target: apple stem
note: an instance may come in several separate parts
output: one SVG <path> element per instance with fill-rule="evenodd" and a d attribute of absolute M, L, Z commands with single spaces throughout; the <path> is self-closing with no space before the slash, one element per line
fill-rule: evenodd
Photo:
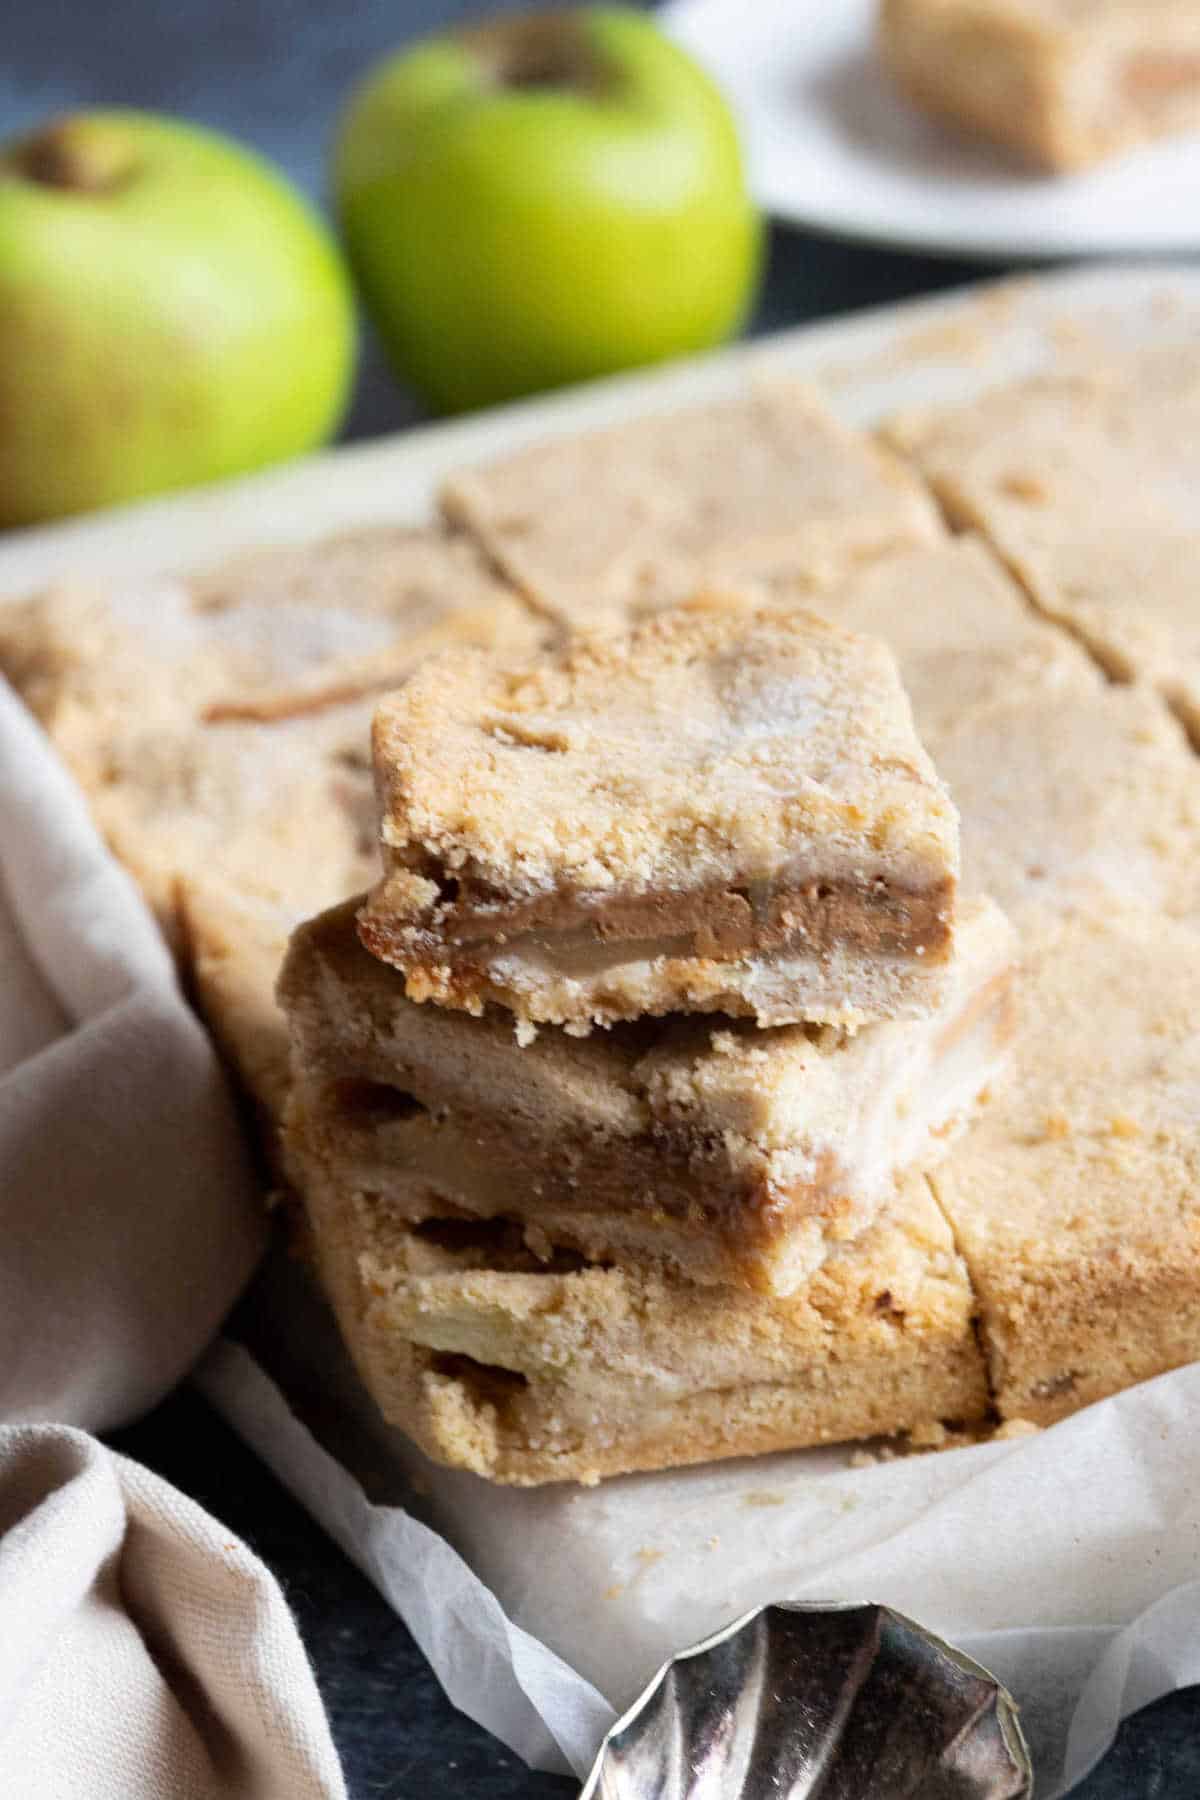
<path fill-rule="evenodd" d="M 577 21 L 568 11 L 550 11 L 463 28 L 458 34 L 461 42 L 476 56 L 494 85 L 514 89 L 544 88 L 594 92 L 604 88 L 604 72 Z"/>
<path fill-rule="evenodd" d="M 78 193 L 104 193 L 123 185 L 133 171 L 133 162 L 126 144 L 115 141 L 110 135 L 89 129 L 91 122 L 66 118 L 41 129 L 18 147 L 13 158 L 16 167 L 26 178 L 43 185 Z"/>

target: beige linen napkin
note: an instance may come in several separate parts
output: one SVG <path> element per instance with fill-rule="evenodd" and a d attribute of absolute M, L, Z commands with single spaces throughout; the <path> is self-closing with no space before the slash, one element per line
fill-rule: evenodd
<path fill-rule="evenodd" d="M 179 993 L 169 956 L 137 892 L 97 840 L 81 796 L 20 704 L 0 681 L 0 1316 L 0 1419 L 46 1419 L 104 1429 L 145 1409 L 179 1380 L 212 1334 L 254 1265 L 264 1237 L 262 1213 L 228 1096 L 208 1040 Z"/>
<path fill-rule="evenodd" d="M 345 1791 L 311 1672 L 278 1585 L 258 1561 L 200 1508 L 143 1468 L 109 1452 L 83 1432 L 59 1426 L 0 1427 L 0 1788 L 26 1800 L 274 1800 L 337 1800 Z"/>
<path fill-rule="evenodd" d="M 194 1504 L 73 1427 L 108 1428 L 143 1411 L 178 1381 L 204 1348 L 254 1267 L 266 1236 L 262 1206 L 213 1049 L 178 990 L 171 960 L 135 889 L 99 843 L 80 795 L 24 709 L 0 679 L 0 1789 L 26 1799 L 190 1800 L 190 1796 L 339 1796 L 345 1792 L 316 1689 L 288 1611 L 268 1571 Z"/>

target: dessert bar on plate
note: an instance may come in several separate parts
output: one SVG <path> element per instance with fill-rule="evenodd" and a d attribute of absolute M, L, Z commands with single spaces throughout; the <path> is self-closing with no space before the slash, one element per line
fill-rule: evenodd
<path fill-rule="evenodd" d="M 453 476 L 442 488 L 442 507 L 452 520 L 468 528 L 516 585 L 558 620 L 585 626 L 676 603 L 704 584 L 783 576 L 812 588 L 825 588 L 871 557 L 942 536 L 941 522 L 920 482 L 890 452 L 834 420 L 821 400 L 799 381 L 763 381 L 736 398 L 675 413 L 637 417 L 610 428 L 538 444 Z"/>
<path fill-rule="evenodd" d="M 1083 168 L 1143 140 L 1200 127 L 1200 5 L 1191 0 L 906 0 L 882 0 L 877 41 L 884 60 L 903 88 L 924 108 L 974 133 L 1015 149 L 1050 171 Z"/>
<path fill-rule="evenodd" d="M 918 739 L 892 657 L 883 646 L 796 609 L 733 606 L 664 612 L 626 634 L 578 638 L 560 652 L 515 665 L 469 655 L 431 659 L 379 707 L 373 734 L 385 872 L 359 921 L 367 948 L 403 970 L 411 997 L 476 1012 L 488 1001 L 507 1006 L 525 1029 L 547 1021 L 584 1034 L 595 1024 L 671 1011 L 717 1011 L 773 1025 L 803 1019 L 846 1025 L 927 1014 L 941 1004 L 949 977 L 958 857 L 957 814 Z"/>
<path fill-rule="evenodd" d="M 770 1030 L 709 1017 L 644 1019 L 580 1040 L 550 1029 L 521 1049 L 507 1017 L 492 1008 L 482 1018 L 410 1001 L 396 972 L 366 953 L 354 935 L 353 904 L 334 909 L 296 932 L 278 990 L 292 1028 L 294 1078 L 290 1166 L 300 1192 L 307 1193 L 314 1156 L 329 1180 L 377 1197 L 398 1219 L 510 1219 L 537 1256 L 565 1247 L 594 1259 L 667 1265 L 700 1283 L 731 1283 L 782 1294 L 795 1289 L 833 1248 L 862 1231 L 891 1196 L 897 1171 L 935 1162 L 1003 1064 L 1009 1042 L 1011 934 L 997 908 L 967 902 L 949 997 L 938 1015 L 918 1022 L 877 1024 L 848 1039 L 833 1030 L 794 1025 Z"/>

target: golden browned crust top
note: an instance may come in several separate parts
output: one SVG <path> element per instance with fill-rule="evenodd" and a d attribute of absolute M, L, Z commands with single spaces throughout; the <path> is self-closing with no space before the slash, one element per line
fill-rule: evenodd
<path fill-rule="evenodd" d="M 919 742 L 892 658 L 885 648 L 800 610 L 680 611 L 655 617 L 625 636 L 579 639 L 559 654 L 517 669 L 500 670 L 480 657 L 435 658 L 378 709 L 373 736 L 385 848 L 392 867 L 368 909 L 374 914 L 417 917 L 445 897 L 439 882 L 451 882 L 467 903 L 492 891 L 510 901 L 549 891 L 611 899 L 663 890 L 693 892 L 728 881 L 777 882 L 791 871 L 889 877 L 914 889 L 943 883 L 957 868 L 957 822 L 953 806 Z"/>

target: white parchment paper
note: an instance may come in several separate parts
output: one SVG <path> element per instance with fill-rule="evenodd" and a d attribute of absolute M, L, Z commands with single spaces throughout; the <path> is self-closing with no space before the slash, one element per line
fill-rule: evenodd
<path fill-rule="evenodd" d="M 847 1450 L 809 1452 L 616 1480 L 594 1489 L 507 1490 L 431 1464 L 379 1420 L 297 1270 L 276 1265 L 262 1282 L 245 1314 L 249 1343 L 223 1342 L 200 1373 L 207 1395 L 366 1572 L 409 1624 L 454 1702 L 536 1766 L 585 1771 L 604 1732 L 667 1657 L 753 1606 L 780 1599 L 885 1601 L 973 1653 L 1016 1693 L 1035 1755 L 1039 1800 L 1066 1793 L 1106 1751 L 1121 1717 L 1174 1688 L 1200 1681 L 1200 1449 L 1193 1426 L 1200 1404 L 1200 1364 L 1163 1377 L 1031 1437 L 853 1467 Z"/>

